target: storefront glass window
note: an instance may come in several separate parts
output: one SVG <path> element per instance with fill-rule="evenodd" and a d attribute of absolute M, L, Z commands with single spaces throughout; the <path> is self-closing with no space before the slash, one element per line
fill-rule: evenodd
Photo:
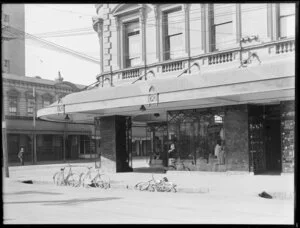
<path fill-rule="evenodd" d="M 222 108 L 217 109 L 199 109 L 179 111 L 172 111 L 168 112 L 168 140 L 173 143 L 175 143 L 175 147 L 177 147 L 177 154 L 180 159 L 191 159 L 195 161 L 198 159 L 206 159 L 208 163 L 209 158 L 214 156 L 214 149 L 219 139 L 223 145 L 225 140 L 224 133 L 223 122 L 224 112 Z"/>

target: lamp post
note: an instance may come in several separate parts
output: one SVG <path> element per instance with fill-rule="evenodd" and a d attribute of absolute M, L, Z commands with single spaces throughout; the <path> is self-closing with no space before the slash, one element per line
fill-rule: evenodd
<path fill-rule="evenodd" d="M 65 120 L 64 125 L 64 133 L 63 140 L 64 138 L 63 143 L 63 161 L 66 162 L 66 150 L 67 134 L 67 123 L 70 119 L 68 114 L 67 113 L 64 119 Z"/>

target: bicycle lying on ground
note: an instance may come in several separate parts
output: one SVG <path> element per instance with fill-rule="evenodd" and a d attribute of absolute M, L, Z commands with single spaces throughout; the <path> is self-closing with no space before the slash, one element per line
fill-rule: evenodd
<path fill-rule="evenodd" d="M 100 168 L 94 168 L 96 169 L 96 173 L 92 171 L 92 167 L 87 167 L 88 171 L 87 169 L 86 173 L 81 173 L 79 177 L 80 183 L 83 187 L 94 187 L 103 188 L 105 189 L 110 188 L 110 179 L 108 175 L 100 173 Z"/>
<path fill-rule="evenodd" d="M 69 163 L 68 168 L 69 166 L 69 170 L 67 174 L 68 175 L 65 175 L 65 171 L 66 167 L 61 168 L 59 172 L 56 172 L 53 176 L 53 180 L 55 184 L 60 186 L 63 185 L 77 187 L 80 185 L 80 179 L 78 174 L 74 173 L 73 174 L 72 167 Z"/>
<path fill-rule="evenodd" d="M 152 175 L 152 179 L 148 181 L 144 182 L 140 182 L 135 185 L 134 188 L 135 190 L 146 191 L 155 192 L 153 191 L 162 192 L 177 192 L 176 188 L 176 184 L 172 184 L 174 183 L 167 181 L 169 180 L 165 177 L 159 180 L 160 179 L 155 180 L 153 174 Z"/>

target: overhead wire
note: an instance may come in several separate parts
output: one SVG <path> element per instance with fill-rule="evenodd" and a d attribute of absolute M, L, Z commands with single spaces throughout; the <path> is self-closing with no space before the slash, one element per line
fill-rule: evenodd
<path fill-rule="evenodd" d="M 20 36 L 15 38 L 20 38 L 22 39 L 26 37 L 30 39 L 36 40 L 40 42 L 49 47 L 49 46 L 56 49 L 66 53 L 67 51 L 67 53 L 77 57 L 83 58 L 83 59 L 91 61 L 98 64 L 100 63 L 99 60 L 91 56 L 89 56 L 84 53 L 79 52 L 74 50 L 57 44 L 46 40 L 35 36 L 24 31 L 18 29 L 12 26 L 9 26 L 10 29 L 11 27 L 13 31 L 6 30 L 6 32 L 11 33 L 9 34 Z"/>
<path fill-rule="evenodd" d="M 228 45 L 233 44 L 231 45 L 236 44 L 236 38 L 226 41 L 217 43 L 220 45 L 221 44 L 226 44 Z M 180 49 L 172 51 L 172 53 L 178 53 L 183 52 L 186 50 L 184 49 Z M 114 55 L 116 54 L 111 53 L 112 56 L 119 56 L 128 57 L 128 55 L 127 54 L 119 55 L 120 54 Z M 147 52 L 148 57 L 149 56 L 154 55 L 157 53 L 155 52 Z M 50 41 L 44 40 L 40 38 L 36 37 L 37 38 L 44 41 L 49 42 L 51 43 Z M 165 54 L 169 52 L 170 51 L 163 51 L 163 54 Z M 216 44 L 209 44 L 209 46 L 213 46 Z M 69 49 L 67 49 L 73 51 L 75 50 Z M 267 38 L 265 37 L 259 37 L 262 38 Z M 53 43 L 52 44 L 58 45 L 54 43 Z M 84 54 L 84 55 L 86 54 L 82 53 L 80 54 Z M 235 33 L 232 34 L 235 35 Z M 31 37 L 29 36 L 28 36 L 29 38 Z M 13 35 L 15 35 L 14 33 Z M 33 36 L 32 34 L 31 36 Z"/>
<path fill-rule="evenodd" d="M 50 32 L 47 34 L 40 34 L 42 36 L 43 35 L 44 36 L 49 35 L 47 36 L 53 35 L 58 36 L 62 33 L 59 32 L 63 32 L 62 36 L 68 36 L 70 35 L 65 33 L 68 31 L 54 31 L 55 34 L 51 34 L 51 32 Z M 92 30 L 93 31 L 91 27 L 86 27 L 76 30 L 77 33 L 85 31 L 87 35 L 88 34 L 92 34 Z M 242 10 L 243 13 L 266 8 L 266 6 L 262 7 L 261 6 L 257 7 L 249 8 L 246 10 Z M 184 23 L 184 21 L 180 21 L 182 20 L 178 21 L 174 21 L 166 23 L 163 22 L 159 24 L 162 25 L 169 24 L 167 25 L 173 24 Z M 150 19 L 146 20 L 146 24 L 148 27 L 157 26 L 159 25 L 148 23 L 155 20 L 155 18 L 152 19 Z M 219 16 L 229 15 L 233 15 L 236 13 L 228 12 L 224 12 L 226 13 L 216 14 L 214 16 L 215 18 Z M 116 25 L 112 25 L 114 24 L 110 25 L 110 30 L 111 32 L 115 32 L 116 30 Z M 197 17 L 199 18 L 193 18 L 189 20 L 191 21 L 201 21 L 201 17 Z M 196 9 L 194 10 L 189 10 L 192 11 L 198 11 L 193 13 L 199 13 L 197 12 L 202 10 L 200 9 Z M 192 31 L 200 31 L 202 30 L 196 29 L 189 29 Z M 183 15 L 180 16 L 184 16 L 184 11 L 183 13 L 182 11 Z M 176 17 L 178 17 L 178 15 L 173 16 Z M 234 6 L 231 6 L 230 7 L 231 8 Z M 70 32 L 74 32 L 72 31 L 70 30 Z M 226 6 L 227 7 L 229 7 L 230 6 Z M 36 35 L 40 35 L 38 34 L 36 34 Z M 191 17 L 191 12 L 190 15 Z M 76 35 L 78 34 L 73 34 Z"/>
<path fill-rule="evenodd" d="M 68 32 L 75 31 L 79 32 L 80 31 L 87 31 L 92 29 L 90 27 L 86 27 L 86 28 L 75 29 L 71 30 L 66 30 L 56 31 L 56 32 L 55 36 L 56 34 L 58 37 L 59 33 L 64 33 L 63 36 L 71 36 L 75 34 L 65 34 Z M 235 44 L 236 39 L 232 39 L 223 43 L 230 43 L 231 40 L 233 44 L 234 42 Z M 205 31 L 200 29 L 194 30 L 190 29 L 190 31 L 197 31 L 204 32 L 208 32 L 207 30 Z M 235 33 L 221 33 L 224 34 L 236 35 Z M 259 8 L 251 8 L 251 11 L 253 10 L 257 10 Z M 226 15 L 226 14 L 220 14 L 214 16 Z M 110 31 L 115 32 L 116 30 L 111 29 Z M 185 50 L 183 48 L 182 50 L 178 50 L 178 52 L 181 51 Z M 227 15 L 234 14 L 236 13 L 232 13 L 228 14 L 228 12 Z M 171 22 L 174 23 L 178 23 L 178 21 L 174 21 L 176 22 Z M 260 7 L 260 9 L 264 8 L 266 7 Z M 189 21 L 192 21 L 196 19 L 194 18 L 192 18 L 194 19 Z M 249 12 L 250 11 L 248 8 L 247 12 Z M 200 18 L 196 18 L 200 20 L 202 19 Z M 36 36 L 36 38 L 41 38 L 37 36 Z M 154 55 L 157 52 L 153 52 Z M 227 7 L 233 7 L 231 6 L 226 6 Z M 154 26 L 158 26 L 156 25 L 151 25 Z M 153 54 L 151 53 L 146 53 L 149 54 Z M 50 31 L 48 34 L 51 33 Z M 150 25 L 152 24 L 147 24 Z M 224 7 L 225 9 L 225 5 Z M 197 10 L 199 10 L 198 8 Z M 220 32 L 219 34 L 221 34 Z M 49 42 L 48 40 L 47 42 Z"/>

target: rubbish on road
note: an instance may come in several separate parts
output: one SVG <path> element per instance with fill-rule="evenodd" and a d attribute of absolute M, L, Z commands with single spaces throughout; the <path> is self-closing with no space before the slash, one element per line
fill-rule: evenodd
<path fill-rule="evenodd" d="M 265 198 L 272 199 L 273 197 L 269 194 L 264 191 L 262 193 L 258 194 L 260 197 Z"/>
<path fill-rule="evenodd" d="M 24 180 L 26 181 L 22 181 L 22 183 L 29 184 L 33 184 L 33 181 L 31 180 Z"/>

